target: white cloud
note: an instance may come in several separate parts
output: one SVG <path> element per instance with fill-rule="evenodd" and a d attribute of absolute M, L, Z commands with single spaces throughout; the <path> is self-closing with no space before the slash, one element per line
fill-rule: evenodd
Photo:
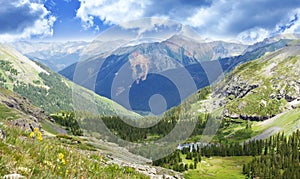
<path fill-rule="evenodd" d="M 299 20 L 292 24 L 291 21 L 297 13 L 300 18 L 299 1 L 288 0 L 283 3 L 278 0 L 268 0 L 264 1 L 254 0 L 251 1 L 247 0 L 243 1 L 227 0 L 215 0 L 210 6 L 198 8 L 196 13 L 187 18 L 187 23 L 192 26 L 197 27 L 199 31 L 202 35 L 210 37 L 225 38 L 225 39 L 232 38 L 248 43 L 252 43 L 263 40 L 265 38 L 282 33 L 292 33 L 299 32 L 300 28 L 300 24 Z M 289 27 L 283 30 L 282 27 Z M 287 26 L 291 25 L 291 27 Z"/>
<path fill-rule="evenodd" d="M 152 30 L 157 30 L 159 26 L 162 27 L 162 26 L 166 27 L 177 26 L 175 25 L 180 25 L 180 23 L 175 21 L 169 20 L 168 17 L 164 16 L 162 16 L 160 17 L 142 18 L 137 20 L 129 21 L 118 24 L 121 27 L 125 29 L 138 29 L 138 35 L 140 35 L 147 31 Z"/>
<path fill-rule="evenodd" d="M 243 43 L 252 44 L 256 42 L 262 41 L 270 36 L 270 32 L 268 30 L 261 28 L 254 28 L 241 32 L 237 37 L 237 39 L 243 42 Z"/>
<path fill-rule="evenodd" d="M 249 29 L 240 33 L 238 36 L 238 39 L 245 43 L 249 43 L 249 44 L 257 42 L 262 41 L 266 38 L 282 34 L 289 34 L 300 33 L 300 18 L 299 20 L 300 14 L 300 8 L 290 12 L 287 17 L 282 19 L 281 21 L 277 23 L 273 29 L 255 28 Z"/>
<path fill-rule="evenodd" d="M 295 20 L 295 15 L 297 18 L 297 19 L 294 23 L 293 21 L 293 25 L 291 27 L 287 28 L 282 32 L 286 34 L 296 33 L 300 33 L 300 8 L 298 9 L 297 9 L 294 11 L 290 13 L 290 16 L 288 20 L 286 20 L 285 24 L 286 22 L 290 22 L 294 20 Z M 276 28 L 277 28 L 278 30 L 279 26 L 278 24 Z M 281 24 L 280 24 L 281 26 L 283 25 Z"/>
<path fill-rule="evenodd" d="M 79 0 L 81 3 L 81 5 L 77 12 L 76 16 L 82 20 L 84 24 L 84 28 L 89 28 L 93 26 L 94 26 L 94 16 L 100 19 L 105 22 L 103 23 L 110 24 L 120 24 L 120 23 L 138 19 L 143 17 L 145 8 L 151 3 L 147 0 L 143 1 L 129 0 L 97 0 L 99 1 L 91 0 Z"/>
<path fill-rule="evenodd" d="M 285 24 L 288 17 L 291 17 L 289 13 L 300 7 L 300 1 L 292 0 L 286 0 L 284 3 L 280 0 L 246 0 L 242 1 L 230 0 L 185 1 L 177 0 L 147 0 L 143 1 L 127 0 L 100 0 L 96 1 L 92 0 L 79 0 L 81 4 L 77 12 L 77 17 L 81 19 L 85 28 L 89 28 L 98 25 L 94 23 L 94 19 L 98 18 L 108 24 L 116 24 L 126 28 L 138 28 L 140 34 L 153 27 L 154 24 L 160 22 L 143 22 L 142 20 L 131 23 L 135 20 L 149 17 L 157 19 L 162 22 L 165 20 L 176 20 L 186 25 L 190 25 L 197 28 L 198 32 L 205 38 L 210 37 L 216 38 L 231 39 L 237 38 L 244 39 L 260 40 L 274 33 L 276 27 L 281 23 Z M 299 26 L 297 21 L 292 27 L 285 30 L 285 32 L 299 30 Z"/>
<path fill-rule="evenodd" d="M 11 9 L 10 10 L 16 12 L 12 18 L 9 12 L 5 11 L 0 11 L 0 16 L 6 16 L 10 19 L 11 17 L 11 23 L 5 20 L 5 27 L 1 27 L 0 39 L 5 42 L 9 42 L 22 39 L 27 39 L 33 37 L 44 37 L 53 35 L 53 25 L 56 20 L 56 17 L 52 16 L 50 11 L 45 8 L 43 2 L 35 0 L 18 0 L 16 1 L 6 2 Z M 22 15 L 21 11 L 24 11 L 24 13 L 34 14 L 34 16 L 30 16 L 25 19 Z M 13 24 L 15 19 L 18 19 L 18 24 Z M 18 29 L 11 29 L 15 27 Z M 19 26 L 19 24 L 23 24 Z"/>
<path fill-rule="evenodd" d="M 213 21 L 217 18 L 222 17 L 221 15 L 220 17 L 220 13 L 223 13 L 218 10 L 219 6 L 221 6 L 220 2 L 216 1 L 211 5 L 213 6 L 197 8 L 196 13 L 189 17 L 187 17 L 187 24 L 192 26 L 201 28 L 202 27 L 206 27 L 208 23 L 209 22 Z M 223 14 L 224 16 L 226 15 L 224 14 Z M 211 25 L 213 25 L 212 23 Z"/>

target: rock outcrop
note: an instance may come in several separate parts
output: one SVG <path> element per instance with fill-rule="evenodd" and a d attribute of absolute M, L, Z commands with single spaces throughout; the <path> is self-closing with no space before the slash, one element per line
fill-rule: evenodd
<path fill-rule="evenodd" d="M 53 119 L 47 115 L 45 114 L 44 110 L 41 109 L 31 104 L 31 102 L 27 99 L 17 94 L 7 90 L 0 87 L 0 103 L 6 106 L 14 111 L 18 114 L 16 119 L 10 120 L 9 118 L 7 119 L 11 125 L 16 126 L 28 131 L 33 131 L 34 128 L 39 128 L 40 131 L 42 131 L 42 128 L 40 124 L 41 121 L 48 120 L 53 121 Z"/>
<path fill-rule="evenodd" d="M 300 70 L 300 46 L 288 46 L 272 53 L 269 53 L 258 59 L 242 65 L 236 68 L 232 73 L 228 75 L 226 80 L 215 85 L 216 89 L 211 98 L 222 98 L 226 99 L 221 107 L 224 107 L 223 116 L 231 118 L 238 118 L 246 120 L 262 121 L 272 117 L 288 109 L 297 108 L 299 105 L 298 101 L 300 101 L 300 84 L 299 80 Z"/>
<path fill-rule="evenodd" d="M 222 91 L 222 94 L 227 97 L 231 95 L 232 95 L 236 98 L 242 98 L 247 95 L 250 91 L 258 87 L 260 85 L 257 83 L 252 83 L 242 79 L 241 76 L 236 76 L 238 77 L 234 77 L 225 87 Z"/>

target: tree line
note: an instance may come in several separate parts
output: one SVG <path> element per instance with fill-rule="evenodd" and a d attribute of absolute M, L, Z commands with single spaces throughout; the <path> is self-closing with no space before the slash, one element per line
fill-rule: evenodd
<path fill-rule="evenodd" d="M 284 133 L 279 133 L 264 140 L 256 140 L 245 142 L 242 144 L 237 143 L 213 144 L 209 144 L 202 148 L 199 147 L 195 148 L 184 148 L 181 150 L 177 150 L 168 156 L 153 162 L 154 165 L 172 169 L 180 172 L 184 171 L 181 166 L 182 160 L 180 153 L 186 155 L 186 159 L 190 160 L 194 160 L 193 168 L 188 166 L 189 169 L 195 169 L 197 165 L 197 162 L 201 161 L 201 157 L 222 156 L 220 157 L 231 156 L 254 156 L 253 160 L 249 163 L 243 165 L 243 173 L 248 178 L 279 178 L 294 179 L 300 178 L 300 131 L 298 130 L 289 136 L 285 136 Z"/>

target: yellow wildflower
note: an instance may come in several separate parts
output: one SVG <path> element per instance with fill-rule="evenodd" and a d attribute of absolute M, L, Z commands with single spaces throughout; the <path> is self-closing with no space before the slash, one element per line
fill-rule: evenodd
<path fill-rule="evenodd" d="M 40 132 L 38 132 L 37 136 L 38 140 L 42 141 L 43 140 L 42 133 Z"/>
<path fill-rule="evenodd" d="M 30 132 L 29 136 L 32 138 L 36 137 L 37 135 L 37 139 L 41 141 L 43 140 L 42 134 L 39 130 L 38 128 L 34 128 L 33 132 Z"/>
<path fill-rule="evenodd" d="M 30 132 L 29 137 L 30 135 L 30 139 L 31 138 L 35 137 L 35 133 L 34 132 Z"/>
<path fill-rule="evenodd" d="M 69 172 L 69 171 L 67 168 L 66 173 L 67 176 Z"/>
<path fill-rule="evenodd" d="M 66 164 L 66 160 L 64 159 L 61 160 L 61 161 L 64 166 Z"/>
<path fill-rule="evenodd" d="M 63 153 L 60 153 L 59 152 L 58 157 L 60 160 L 64 159 L 64 154 Z"/>
<path fill-rule="evenodd" d="M 63 153 L 59 153 L 58 156 L 58 161 L 60 161 L 64 166 L 66 164 L 66 160 L 64 158 L 64 154 Z"/>
<path fill-rule="evenodd" d="M 39 130 L 36 126 L 36 128 L 34 128 L 34 132 L 36 133 L 40 131 Z"/>
<path fill-rule="evenodd" d="M 46 160 L 43 162 L 48 166 L 52 168 L 55 166 L 50 162 L 51 161 Z"/>

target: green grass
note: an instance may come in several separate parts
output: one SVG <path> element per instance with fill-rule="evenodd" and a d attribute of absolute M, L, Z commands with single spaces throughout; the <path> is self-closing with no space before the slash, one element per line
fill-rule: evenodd
<path fill-rule="evenodd" d="M 52 124 L 48 124 L 50 123 L 46 121 L 42 121 L 41 124 L 42 128 L 48 132 L 52 134 L 60 134 L 50 125 Z"/>
<path fill-rule="evenodd" d="M 18 115 L 16 114 L 18 113 L 14 111 L 5 106 L 6 105 L 0 104 L 0 120 L 15 119 Z"/>
<path fill-rule="evenodd" d="M 72 142 L 73 138 L 64 137 L 62 141 L 61 138 L 51 137 L 53 138 L 44 138 L 41 140 L 35 139 L 30 137 L 29 134 L 17 128 L 6 126 L 7 137 L 6 140 L 0 140 L 0 179 L 5 175 L 15 173 L 21 174 L 27 178 L 79 178 L 98 178 L 100 177 L 104 179 L 119 178 L 140 178 L 138 179 L 146 178 L 150 178 L 135 172 L 134 169 L 127 167 L 122 167 L 110 164 L 104 164 L 108 160 L 97 151 L 85 150 L 83 146 L 85 145 L 82 139 L 80 144 Z M 90 149 L 91 145 L 87 145 Z"/>
<path fill-rule="evenodd" d="M 246 127 L 248 122 L 244 120 L 240 119 L 232 119 L 228 122 L 229 124 L 229 126 L 223 128 L 219 130 L 219 131 L 214 138 L 216 142 L 219 142 L 220 140 L 224 141 L 226 140 L 229 142 L 242 142 L 250 138 L 256 134 L 256 133 L 252 128 L 248 128 Z M 254 122 L 250 122 L 249 120 L 249 125 L 250 125 Z"/>
<path fill-rule="evenodd" d="M 300 108 L 298 108 L 290 111 L 277 118 L 271 122 L 266 124 L 263 123 L 265 122 L 254 122 L 252 129 L 257 133 L 261 133 L 266 130 L 272 127 L 278 127 L 282 128 L 282 132 L 283 131 L 288 135 L 290 134 L 297 129 L 299 129 L 300 125 Z"/>
<path fill-rule="evenodd" d="M 274 119 L 267 119 L 272 121 L 269 122 L 265 121 L 255 122 L 257 121 L 249 121 L 249 125 L 251 125 L 251 128 L 246 129 L 247 121 L 242 120 L 238 119 L 232 119 L 229 126 L 226 127 L 221 130 L 217 134 L 214 139 L 217 143 L 220 139 L 224 141 L 225 138 L 228 142 L 242 142 L 250 138 L 263 133 L 265 131 L 273 127 L 279 127 L 281 132 L 284 131 L 285 135 L 289 135 L 296 130 L 300 128 L 300 108 L 298 108 L 287 112 L 282 115 L 277 117 L 273 120 Z"/>
<path fill-rule="evenodd" d="M 198 163 L 197 167 L 198 168 L 193 170 L 189 170 L 183 174 L 186 179 L 211 179 L 216 179 L 220 178 L 225 179 L 234 179 L 245 178 L 245 175 L 242 174 L 242 165 L 251 161 L 252 157 L 244 156 L 239 156 L 237 157 L 215 157 L 207 158 L 203 157 L 201 163 Z"/>

